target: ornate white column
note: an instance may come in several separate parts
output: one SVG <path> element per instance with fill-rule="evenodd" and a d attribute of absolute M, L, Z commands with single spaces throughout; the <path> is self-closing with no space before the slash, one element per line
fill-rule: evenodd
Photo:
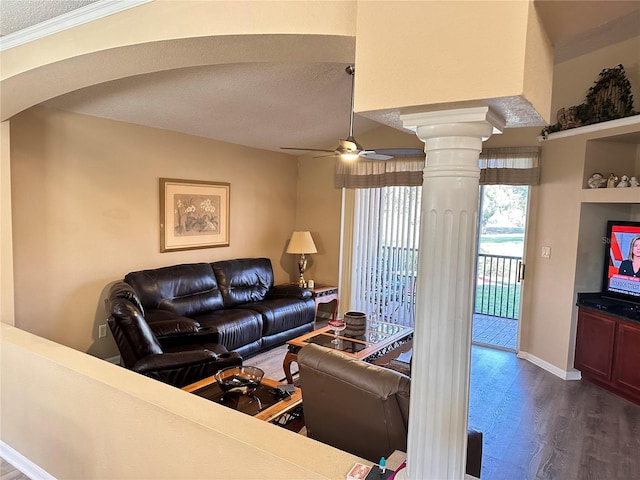
<path fill-rule="evenodd" d="M 426 162 L 424 171 L 415 328 L 412 363 L 412 380 L 407 459 L 407 477 L 415 480 L 438 479 L 462 479 L 465 475 L 467 431 L 474 269 L 478 213 L 479 172 L 478 161 L 483 142 L 491 135 L 495 127 L 504 127 L 503 122 L 486 107 L 472 108 L 405 115 L 401 116 L 404 126 L 415 130 L 418 137 L 425 142 Z"/>

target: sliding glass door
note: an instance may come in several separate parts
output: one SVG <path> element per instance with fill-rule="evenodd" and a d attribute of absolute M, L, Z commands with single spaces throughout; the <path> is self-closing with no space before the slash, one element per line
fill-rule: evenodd
<path fill-rule="evenodd" d="M 478 250 L 476 276 L 475 305 L 473 323 L 473 343 L 511 351 L 516 351 L 520 312 L 522 281 L 524 277 L 524 266 L 523 262 L 529 186 L 487 185 L 480 188 L 480 219 L 478 227 Z"/>
<path fill-rule="evenodd" d="M 415 288 L 417 273 L 420 208 L 422 187 L 393 186 L 378 188 L 358 189 L 355 196 L 352 257 L 353 262 L 350 306 L 354 309 L 376 317 L 381 321 L 410 326 L 414 326 L 415 302 Z"/>

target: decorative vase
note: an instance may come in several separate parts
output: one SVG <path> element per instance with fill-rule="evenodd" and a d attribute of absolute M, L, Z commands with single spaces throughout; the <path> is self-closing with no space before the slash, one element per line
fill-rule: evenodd
<path fill-rule="evenodd" d="M 344 320 L 346 325 L 346 329 L 344 330 L 343 335 L 354 337 L 364 335 L 366 331 L 367 325 L 367 319 L 365 313 L 352 311 L 344 313 Z"/>

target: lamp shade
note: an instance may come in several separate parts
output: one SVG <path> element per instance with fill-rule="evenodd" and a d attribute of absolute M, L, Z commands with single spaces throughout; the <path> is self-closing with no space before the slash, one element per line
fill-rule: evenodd
<path fill-rule="evenodd" d="M 306 231 L 295 231 L 292 235 L 288 246 L 286 252 L 292 254 L 298 254 L 317 253 L 317 250 L 312 238 L 310 232 Z"/>

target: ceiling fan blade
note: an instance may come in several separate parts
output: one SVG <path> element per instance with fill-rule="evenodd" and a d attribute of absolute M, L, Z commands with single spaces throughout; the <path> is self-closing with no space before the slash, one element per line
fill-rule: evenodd
<path fill-rule="evenodd" d="M 388 160 L 393 158 L 393 156 L 384 154 L 381 154 L 376 151 L 361 151 L 359 155 L 360 157 L 372 160 Z"/>
<path fill-rule="evenodd" d="M 351 103 L 349 115 L 349 134 L 347 138 L 339 140 L 339 144 L 334 150 L 310 148 L 290 147 L 280 147 L 281 149 L 286 150 L 308 151 L 315 152 L 323 152 L 327 155 L 317 155 L 312 158 L 318 158 L 336 156 L 340 157 L 344 161 L 353 161 L 359 158 L 364 158 L 372 160 L 388 160 L 394 158 L 394 156 L 424 155 L 423 150 L 411 148 L 393 148 L 370 150 L 365 150 L 355 139 L 353 135 L 354 111 L 355 68 L 353 65 L 348 65 L 345 70 L 347 74 L 351 76 Z"/>
<path fill-rule="evenodd" d="M 422 149 L 414 148 L 385 148 L 381 149 L 375 149 L 374 152 L 379 154 L 395 156 L 404 155 L 424 155 L 424 151 Z"/>
<path fill-rule="evenodd" d="M 280 147 L 280 149 L 292 150 L 307 151 L 329 152 L 334 152 L 334 150 L 324 149 L 305 148 L 291 147 Z"/>

